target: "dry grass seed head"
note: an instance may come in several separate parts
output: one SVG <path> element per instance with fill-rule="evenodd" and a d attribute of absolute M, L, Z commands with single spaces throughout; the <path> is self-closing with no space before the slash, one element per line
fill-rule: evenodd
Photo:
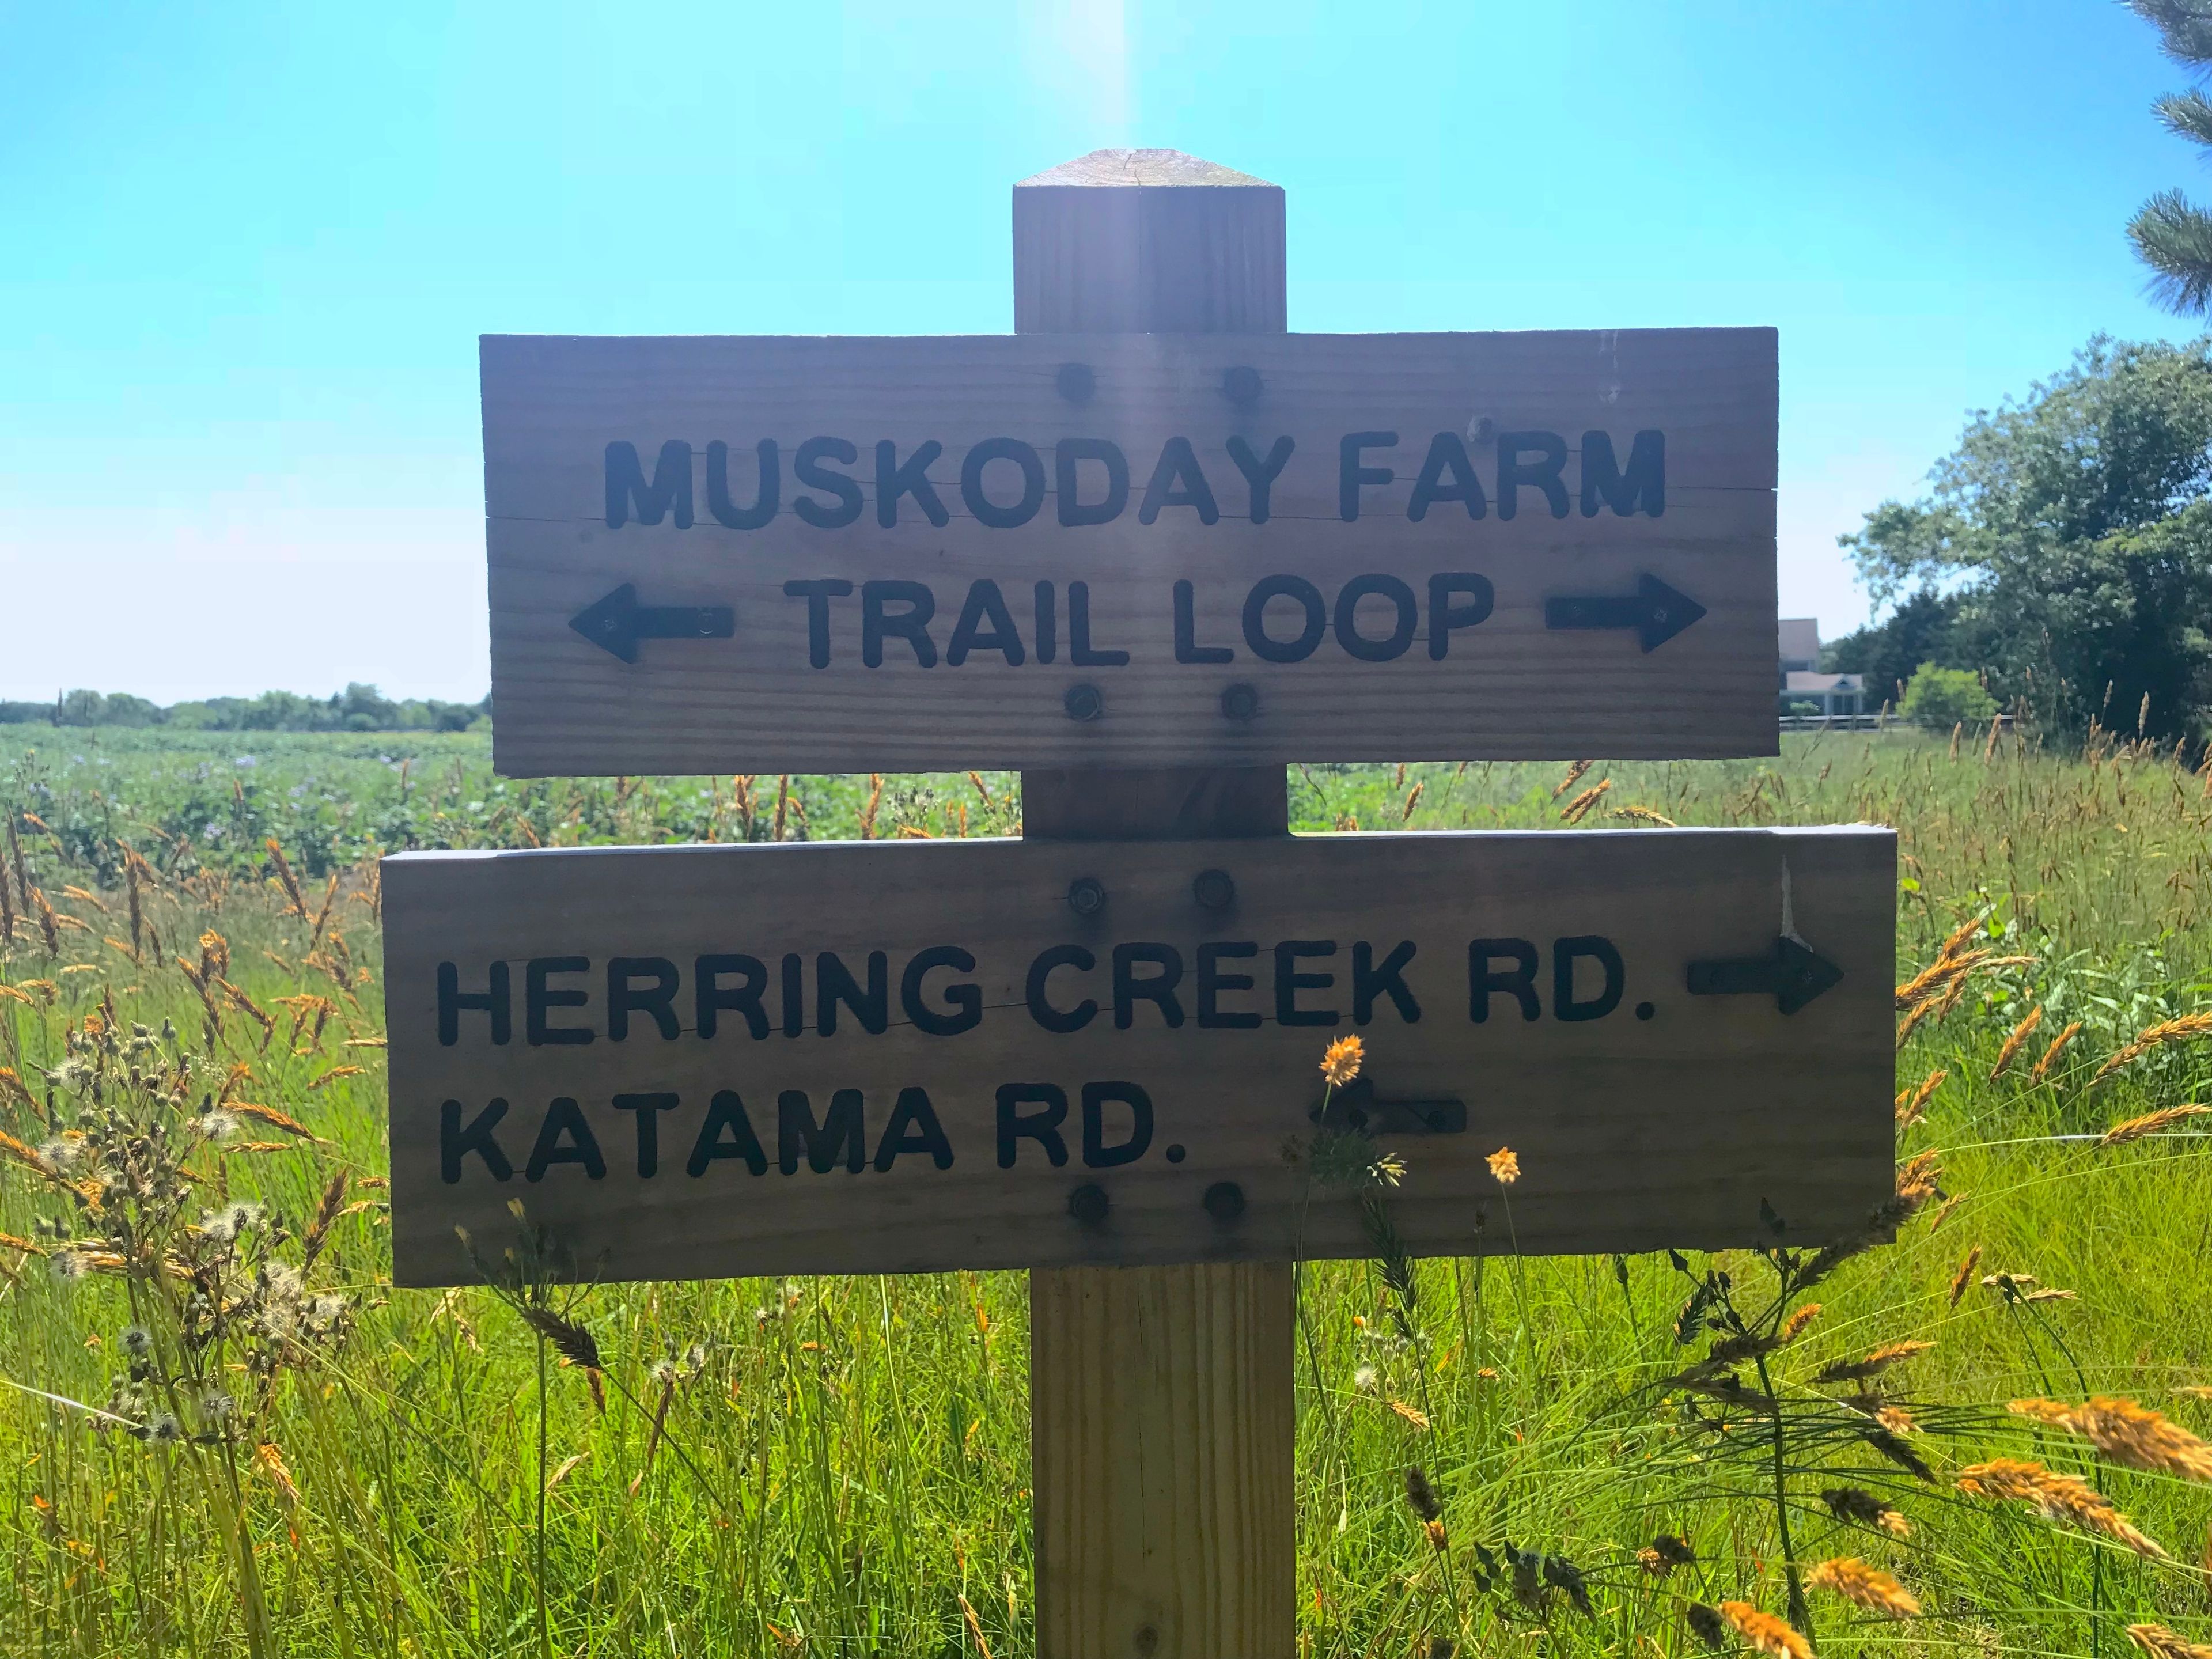
<path fill-rule="evenodd" d="M 278 841 L 272 836 L 264 841 L 279 883 L 289 902 L 289 914 L 296 915 L 305 921 L 309 915 L 304 894 Z"/>
<path fill-rule="evenodd" d="M 1686 1623 L 1695 1636 L 1709 1647 L 1717 1649 L 1729 1644 L 1729 1635 L 1727 1625 L 1715 1608 L 1703 1602 L 1691 1601 L 1685 1610 Z"/>
<path fill-rule="evenodd" d="M 1921 1610 L 1919 1602 L 1893 1577 L 1856 1558 L 1844 1557 L 1821 1562 L 1811 1569 L 1805 1579 L 1808 1585 L 1830 1590 L 1860 1607 L 1893 1620 L 1917 1616 Z"/>
<path fill-rule="evenodd" d="M 327 1242 L 331 1228 L 341 1213 L 349 1181 L 349 1172 L 342 1168 L 334 1171 L 325 1187 L 303 1237 L 302 1252 L 303 1270 L 313 1266 Z"/>
<path fill-rule="evenodd" d="M 1948 1069 L 1938 1069 L 1931 1073 L 1915 1090 L 1899 1092 L 1896 1101 L 1896 1122 L 1900 1127 L 1908 1126 L 1920 1120 L 1932 1095 L 1948 1077 Z"/>
<path fill-rule="evenodd" d="M 1982 1258 L 1982 1246 L 1978 1243 L 1972 1247 L 1961 1262 L 1952 1281 L 1948 1293 L 1948 1306 L 1955 1310 L 1971 1284 Z"/>
<path fill-rule="evenodd" d="M 241 1101 L 232 1101 L 224 1105 L 223 1110 L 264 1123 L 293 1135 L 312 1141 L 320 1140 L 308 1127 L 283 1112 L 265 1105 Z"/>
<path fill-rule="evenodd" d="M 2011 1031 L 2002 1046 L 1990 1076 L 1991 1081 L 1996 1080 L 2008 1069 L 2030 1036 L 2040 1024 L 2045 1010 L 2039 1004 Z"/>
<path fill-rule="evenodd" d="M 289 1510 L 296 1507 L 300 1498 L 299 1492 L 280 1449 L 274 1442 L 264 1441 L 256 1447 L 255 1460 L 276 1488 L 281 1506 Z"/>
<path fill-rule="evenodd" d="M 1938 960 L 1953 957 L 1968 939 L 1982 930 L 1987 918 L 1984 913 L 1976 915 L 1957 927 L 1945 939 L 1937 954 Z"/>
<path fill-rule="evenodd" d="M 2077 1299 L 2077 1293 L 2070 1290 L 2039 1286 L 2037 1278 L 2033 1273 L 2000 1272 L 1984 1276 L 1980 1282 L 1984 1288 L 1990 1289 L 2006 1302 L 2036 1303 Z"/>
<path fill-rule="evenodd" d="M 1731 1601 L 1719 1603 L 1717 1611 L 1752 1651 L 1778 1659 L 1813 1659 L 1814 1650 L 1807 1639 L 1784 1620 L 1762 1611 L 1748 1603 Z"/>
<path fill-rule="evenodd" d="M 2134 1060 L 2160 1048 L 2212 1036 L 2212 1010 L 2205 1010 L 2151 1025 L 2107 1059 L 2089 1081 L 2092 1088 Z"/>
<path fill-rule="evenodd" d="M 1936 1343 L 1929 1340 L 1908 1340 L 1880 1346 L 1860 1359 L 1832 1362 L 1814 1375 L 1816 1384 L 1856 1381 L 1877 1376 L 1893 1366 L 1932 1349 Z"/>
<path fill-rule="evenodd" d="M 1609 777 L 1577 795 L 1560 813 L 1561 821 L 1568 825 L 1578 824 L 1613 787 Z"/>
<path fill-rule="evenodd" d="M 2156 1624 L 2145 1623 L 2128 1626 L 2124 1632 L 2132 1644 L 2152 1659 L 2212 1659 L 2212 1646 L 2191 1643 L 2170 1628 Z"/>
<path fill-rule="evenodd" d="M 1503 1186 L 1510 1186 L 1518 1180 L 1521 1173 L 1517 1155 L 1509 1147 L 1502 1147 L 1488 1156 L 1486 1161 L 1492 1176 Z"/>
<path fill-rule="evenodd" d="M 2212 1446 L 2156 1412 L 2126 1399 L 2100 1396 L 2072 1408 L 2043 1398 L 2016 1400 L 2008 1403 L 2008 1411 L 2087 1439 L 2106 1460 L 2136 1470 L 2212 1483 Z"/>
<path fill-rule="evenodd" d="M 1778 1347 L 1784 1340 L 1779 1334 L 1771 1337 L 1754 1333 L 1746 1333 L 1724 1338 L 1711 1345 L 1701 1370 L 1711 1370 L 1759 1357 Z"/>
<path fill-rule="evenodd" d="M 2045 1518 L 2107 1536 L 2148 1557 L 2166 1559 L 2166 1551 L 2134 1527 L 2108 1498 L 2076 1478 L 2051 1471 L 2037 1462 L 1997 1458 L 1960 1469 L 1954 1484 L 1963 1493 L 1995 1501 L 2019 1501 L 2033 1507 Z"/>
<path fill-rule="evenodd" d="M 550 1343 L 568 1364 L 592 1372 L 603 1369 L 602 1358 L 589 1330 L 579 1322 L 568 1320 L 548 1309 L 525 1304 L 517 1305 L 516 1310 L 521 1318 Z"/>
<path fill-rule="evenodd" d="M 1441 1502 L 1423 1468 L 1419 1464 L 1407 1467 L 1405 1474 L 1405 1491 L 1407 1502 L 1418 1518 L 1425 1522 L 1438 1520 L 1442 1512 Z"/>
<path fill-rule="evenodd" d="M 2051 1043 L 2032 1069 L 2030 1075 L 2032 1082 L 2041 1083 L 2046 1080 L 2051 1069 L 2064 1050 L 2082 1028 L 2081 1021 L 2075 1021 L 2065 1026 Z"/>
<path fill-rule="evenodd" d="M 1820 1497 L 1837 1520 L 1870 1527 L 1900 1539 L 1911 1536 L 1911 1524 L 1899 1510 L 1875 1495 L 1854 1486 L 1824 1490 Z"/>
<path fill-rule="evenodd" d="M 1898 1199 L 1908 1202 L 1912 1214 L 1938 1194 L 1942 1170 L 1935 1151 L 1923 1151 L 1901 1164 L 1898 1170 L 1895 1191 Z"/>
<path fill-rule="evenodd" d="M 1871 1208 L 1860 1231 L 1829 1243 L 1808 1261 L 1799 1273 L 1799 1288 L 1809 1288 L 1842 1263 L 1893 1238 L 1897 1231 L 1938 1194 L 1942 1172 L 1936 1152 L 1923 1152 L 1898 1167 L 1895 1196 Z"/>
<path fill-rule="evenodd" d="M 2157 1133 L 2173 1125 L 2196 1116 L 2212 1114 L 2212 1106 L 2191 1103 L 2162 1109 L 2114 1124 L 2101 1135 L 2097 1144 L 2101 1148 L 2121 1145 Z"/>

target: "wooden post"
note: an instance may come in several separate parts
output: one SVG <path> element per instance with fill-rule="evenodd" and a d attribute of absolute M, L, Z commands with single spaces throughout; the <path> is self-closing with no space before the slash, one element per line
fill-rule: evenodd
<path fill-rule="evenodd" d="M 1289 1263 L 1040 1270 L 1030 1273 L 1033 1503 L 1039 1659 L 1282 1659 L 1292 1650 L 1295 1616 L 1293 1310 Z M 1020 183 L 1012 192 L 1017 332 L 1285 332 L 1285 194 L 1278 186 L 1171 150 L 1100 150 Z M 1024 774 L 1024 836 L 1045 840 L 1211 839 L 1287 834 L 1286 781 L 1282 769 L 1181 768 Z"/>

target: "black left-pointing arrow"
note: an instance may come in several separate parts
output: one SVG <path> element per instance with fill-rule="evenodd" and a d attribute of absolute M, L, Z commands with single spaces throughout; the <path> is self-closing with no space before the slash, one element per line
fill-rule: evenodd
<path fill-rule="evenodd" d="M 638 604 L 635 585 L 625 582 L 572 618 L 569 625 L 580 635 L 629 664 L 638 661 L 640 641 L 648 639 L 731 638 L 734 634 L 734 611 L 729 606 L 647 606 Z"/>
<path fill-rule="evenodd" d="M 1687 989 L 1692 995 L 1773 994 L 1781 1014 L 1792 1015 L 1842 981 L 1842 969 L 1793 937 L 1779 936 L 1771 952 L 1761 957 L 1690 963 L 1687 968 Z"/>
<path fill-rule="evenodd" d="M 1580 596 L 1550 599 L 1545 604 L 1545 626 L 1550 629 L 1635 629 L 1638 634 L 1643 652 L 1649 653 L 1708 614 L 1705 607 L 1648 573 L 1639 578 L 1638 594 L 1632 597 Z"/>

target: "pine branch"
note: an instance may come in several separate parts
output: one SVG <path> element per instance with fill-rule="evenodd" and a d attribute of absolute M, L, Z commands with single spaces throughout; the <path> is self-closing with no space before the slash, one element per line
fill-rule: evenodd
<path fill-rule="evenodd" d="M 2167 191 L 2150 198 L 2128 227 L 2140 258 L 2155 272 L 2149 287 L 2154 298 L 2177 314 L 2202 314 L 2212 308 L 2212 216 L 2188 202 L 2179 191 Z"/>
<path fill-rule="evenodd" d="M 2185 93 L 2165 95 L 2155 101 L 2154 107 L 2168 131 L 2173 134 L 2212 147 L 2212 100 L 2201 91 L 2192 90 Z"/>
<path fill-rule="evenodd" d="M 2160 31 L 2165 52 L 2177 62 L 2193 67 L 2212 67 L 2212 0 L 2125 0 L 2130 9 Z"/>

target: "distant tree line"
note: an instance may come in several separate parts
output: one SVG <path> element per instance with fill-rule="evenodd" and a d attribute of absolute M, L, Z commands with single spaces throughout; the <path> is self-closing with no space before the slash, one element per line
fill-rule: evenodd
<path fill-rule="evenodd" d="M 182 702 L 166 707 L 127 693 L 102 694 L 90 690 L 71 690 L 50 702 L 0 702 L 0 724 L 43 724 L 68 727 L 110 726 L 246 732 L 312 732 L 464 731 L 489 717 L 489 697 L 471 704 L 433 699 L 398 701 L 384 696 L 374 684 L 352 684 L 325 700 L 285 691 L 267 691 L 253 698 L 224 697 Z"/>
<path fill-rule="evenodd" d="M 1841 538 L 1876 605 L 1888 607 L 1881 621 L 1832 643 L 1823 660 L 1829 672 L 1864 673 L 1869 702 L 1899 705 L 1921 665 L 1972 672 L 1990 698 L 2055 733 L 2080 735 L 2091 726 L 2201 744 L 2212 734 L 2212 337 L 2185 344 L 2118 343 L 2100 337 L 2082 349 L 2069 369 L 1997 410 L 1972 414 L 1957 449 L 1932 469 L 1929 492 L 1917 502 L 1887 501 L 1868 514 L 1859 532 Z"/>

